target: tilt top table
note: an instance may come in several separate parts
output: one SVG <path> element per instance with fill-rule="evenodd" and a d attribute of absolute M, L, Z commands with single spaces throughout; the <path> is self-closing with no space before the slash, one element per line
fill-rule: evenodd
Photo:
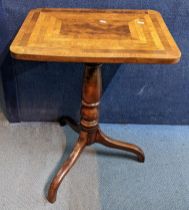
<path fill-rule="evenodd" d="M 149 63 L 170 64 L 177 63 L 180 59 L 181 53 L 162 18 L 158 12 L 151 10 L 111 10 L 89 9 L 63 9 L 44 8 L 31 10 L 10 47 L 11 54 L 14 58 L 24 60 L 43 61 L 66 62 L 80 62 L 85 63 L 81 107 L 81 117 L 79 125 L 68 117 L 62 117 L 60 121 L 61 125 L 69 124 L 75 131 L 79 133 L 79 137 L 73 150 L 69 158 L 65 161 L 52 181 L 48 193 L 47 200 L 52 203 L 55 202 L 57 191 L 63 179 L 75 162 L 85 147 L 94 143 L 99 143 L 109 147 L 127 151 L 135 154 L 140 162 L 144 162 L 145 157 L 143 151 L 136 145 L 114 140 L 104 134 L 99 127 L 99 109 L 101 93 L 101 65 L 104 63 Z"/>

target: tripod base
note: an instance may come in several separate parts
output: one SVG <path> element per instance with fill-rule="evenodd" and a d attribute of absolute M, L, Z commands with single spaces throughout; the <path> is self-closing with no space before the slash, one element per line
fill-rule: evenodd
<path fill-rule="evenodd" d="M 99 108 L 101 92 L 101 78 L 100 69 L 101 65 L 95 64 L 86 64 L 84 75 L 84 80 L 82 96 L 81 117 L 79 126 L 75 121 L 68 117 L 64 117 L 60 119 L 60 124 L 64 126 L 67 124 L 71 126 L 78 134 L 79 132 L 79 137 L 76 143 L 72 152 L 67 160 L 65 161 L 52 181 L 49 189 L 47 198 L 49 202 L 53 203 L 56 201 L 56 197 L 58 189 L 63 179 L 69 171 L 74 164 L 85 147 L 85 146 L 90 145 L 94 143 L 98 143 L 103 145 L 109 147 L 130 152 L 136 155 L 139 162 L 144 162 L 145 157 L 143 152 L 141 148 L 136 145 L 116 140 L 114 140 L 107 136 L 100 130 L 98 121 L 99 117 Z"/>

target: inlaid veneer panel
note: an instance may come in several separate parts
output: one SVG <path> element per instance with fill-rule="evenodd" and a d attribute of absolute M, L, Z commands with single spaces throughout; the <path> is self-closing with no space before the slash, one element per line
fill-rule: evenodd
<path fill-rule="evenodd" d="M 83 9 L 35 9 L 30 12 L 17 35 L 10 48 L 13 57 L 25 60 L 48 61 L 75 62 L 122 63 L 175 63 L 179 61 L 181 54 L 164 21 L 158 12 L 151 10 L 117 10 Z"/>

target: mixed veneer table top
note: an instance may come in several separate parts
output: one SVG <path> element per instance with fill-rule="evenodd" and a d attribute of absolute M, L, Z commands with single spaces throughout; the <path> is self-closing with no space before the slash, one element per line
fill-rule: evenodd
<path fill-rule="evenodd" d="M 44 8 L 36 9 L 30 11 L 14 40 L 10 47 L 11 54 L 15 58 L 25 60 L 44 61 L 98 63 L 176 63 L 180 60 L 181 54 L 179 49 L 167 27 L 160 13 L 152 10 L 131 10 L 117 9 L 113 10 L 107 9 L 65 9 Z"/>

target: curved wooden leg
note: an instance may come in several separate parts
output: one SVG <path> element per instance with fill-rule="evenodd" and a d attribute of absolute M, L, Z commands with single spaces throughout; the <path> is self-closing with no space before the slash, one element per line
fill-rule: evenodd
<path fill-rule="evenodd" d="M 97 132 L 96 138 L 96 142 L 104 145 L 105 146 L 118 149 L 128 151 L 137 155 L 139 162 L 144 162 L 145 158 L 145 157 L 144 153 L 142 149 L 136 145 L 115 140 L 114 140 L 107 136 L 99 129 Z"/>
<path fill-rule="evenodd" d="M 85 147 L 87 143 L 87 139 L 86 136 L 81 134 L 73 150 L 68 159 L 64 162 L 62 166 L 59 170 L 55 177 L 54 177 L 52 181 L 49 189 L 48 194 L 47 200 L 52 203 L 53 203 L 56 201 L 56 197 L 58 189 L 62 181 L 65 176 L 69 171 L 74 164 L 78 158 L 82 151 Z"/>
<path fill-rule="evenodd" d="M 105 135 L 99 128 L 99 108 L 101 93 L 101 64 L 86 64 L 84 73 L 83 86 L 81 107 L 80 114 L 81 112 L 80 125 L 79 125 L 73 120 L 69 117 L 64 117 L 60 119 L 60 124 L 63 125 L 69 124 L 75 131 L 79 133 L 79 138 L 70 156 L 64 163 L 52 181 L 49 189 L 47 198 L 49 202 L 53 203 L 56 201 L 56 197 L 58 189 L 63 179 L 68 172 L 74 164 L 84 148 L 88 145 L 95 143 L 99 143 L 104 145 L 108 147 L 115 148 L 122 150 L 128 151 L 137 155 L 139 161 L 144 162 L 145 157 L 143 151 L 136 145 L 114 140 Z"/>
<path fill-rule="evenodd" d="M 80 131 L 80 125 L 75 122 L 72 118 L 68 117 L 61 117 L 59 121 L 61 126 L 65 126 L 67 123 L 75 132 L 79 133 Z"/>

